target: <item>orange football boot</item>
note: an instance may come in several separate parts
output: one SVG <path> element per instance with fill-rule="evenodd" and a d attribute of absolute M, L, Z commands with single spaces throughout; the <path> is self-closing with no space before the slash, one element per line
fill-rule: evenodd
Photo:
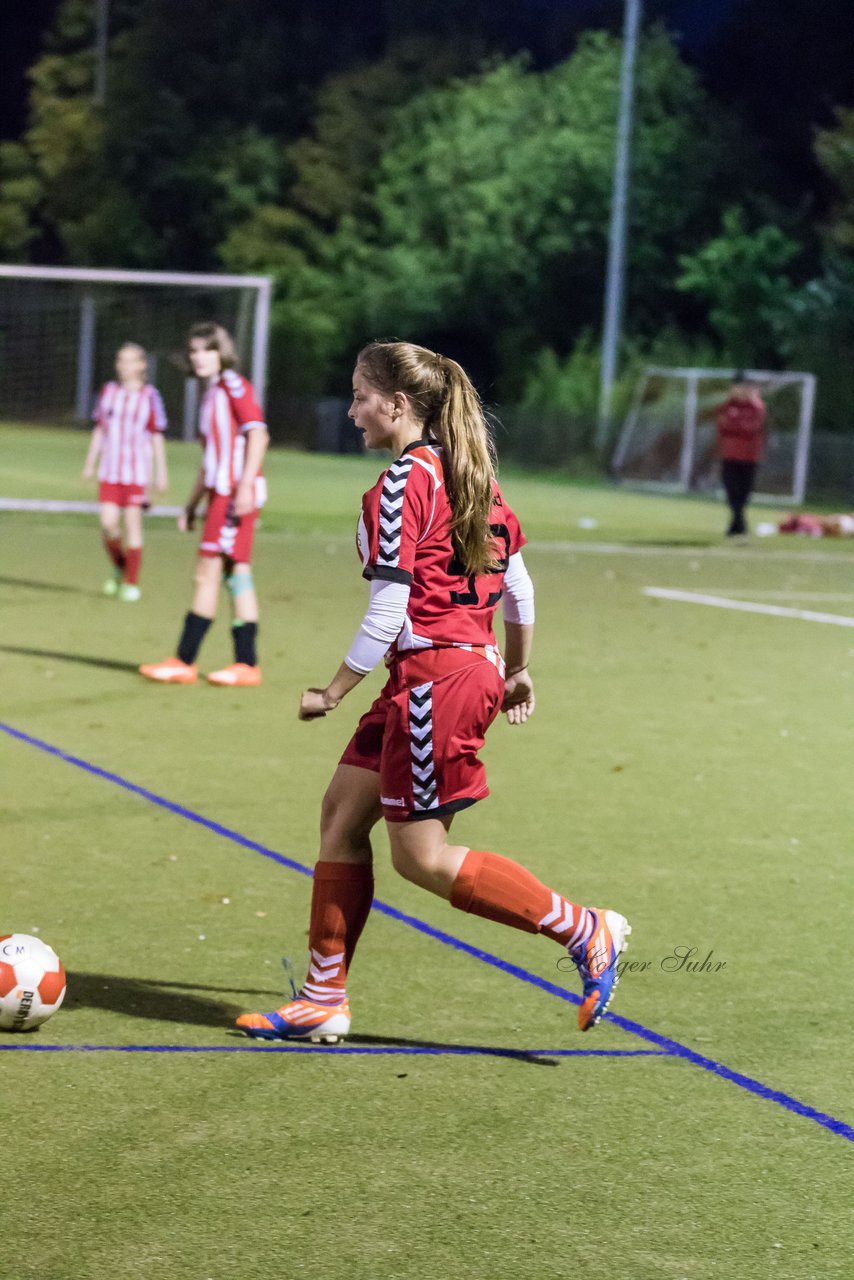
<path fill-rule="evenodd" d="M 170 657 L 158 663 L 140 665 L 139 672 L 146 678 L 160 683 L 181 684 L 189 685 L 197 682 L 197 666 L 182 662 L 178 657 Z"/>
<path fill-rule="evenodd" d="M 234 663 L 224 669 L 210 673 L 207 677 L 208 682 L 213 685 L 227 687 L 253 687 L 261 684 L 261 675 L 259 667 L 241 663 Z"/>
<path fill-rule="evenodd" d="M 302 1041 L 336 1043 L 344 1038 L 349 1031 L 351 1019 L 348 1000 L 336 1005 L 327 1005 L 298 997 L 293 1001 L 275 1011 L 265 1014 L 254 1013 L 241 1015 L 236 1021 L 237 1028 L 252 1038 L 271 1040 L 298 1040 Z"/>
<path fill-rule="evenodd" d="M 583 984 L 583 999 L 578 1012 L 578 1024 L 581 1031 L 587 1031 L 596 1025 L 609 1006 L 614 990 L 619 982 L 618 963 L 620 954 L 626 950 L 632 929 L 625 917 L 612 910 L 590 909 L 595 921 L 593 932 L 579 954 L 569 953 L 577 965 Z"/>

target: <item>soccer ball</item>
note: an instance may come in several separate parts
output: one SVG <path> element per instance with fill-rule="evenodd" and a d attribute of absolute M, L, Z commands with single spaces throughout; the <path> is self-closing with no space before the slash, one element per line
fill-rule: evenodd
<path fill-rule="evenodd" d="M 66 976 L 60 960 L 53 950 L 39 938 L 23 934 L 0 935 L 0 1030 L 25 1031 L 36 1028 L 48 1019 L 61 1006 L 66 990 Z"/>

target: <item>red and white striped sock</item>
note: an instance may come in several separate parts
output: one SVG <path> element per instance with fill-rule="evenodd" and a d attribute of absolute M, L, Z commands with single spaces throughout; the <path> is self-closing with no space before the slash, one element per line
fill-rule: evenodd
<path fill-rule="evenodd" d="M 310 966 L 300 993 L 303 998 L 322 1004 L 339 1004 L 346 999 L 346 977 L 356 946 L 370 911 L 373 895 L 373 873 L 371 865 L 338 863 L 319 861 L 314 870 L 309 938 Z"/>
<path fill-rule="evenodd" d="M 594 917 L 588 909 L 573 903 L 546 886 L 524 867 L 508 858 L 489 852 L 468 850 L 452 888 L 450 902 L 455 908 L 528 932 L 541 933 L 564 946 L 573 954 L 579 951 L 590 937 L 594 926 Z"/>

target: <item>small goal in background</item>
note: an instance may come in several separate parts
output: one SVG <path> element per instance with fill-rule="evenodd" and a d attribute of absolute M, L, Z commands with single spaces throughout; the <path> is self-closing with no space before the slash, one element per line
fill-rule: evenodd
<path fill-rule="evenodd" d="M 0 408 L 3 418 L 26 423 L 89 423 L 98 387 L 112 376 L 116 349 L 125 342 L 138 342 L 149 352 L 149 376 L 163 395 L 169 420 L 188 439 L 195 435 L 198 383 L 187 375 L 184 358 L 187 332 L 193 323 L 206 320 L 219 322 L 234 335 L 242 366 L 262 403 L 266 384 L 271 288 L 270 277 L 229 275 L 0 265 Z"/>
<path fill-rule="evenodd" d="M 714 409 L 726 400 L 736 370 L 648 366 L 642 372 L 612 459 L 612 473 L 616 481 L 628 486 L 672 493 L 715 492 L 720 485 Z M 754 500 L 798 504 L 805 498 L 816 381 L 812 373 L 747 370 L 743 375 L 762 396 L 768 411 L 765 454 L 757 472 Z"/>

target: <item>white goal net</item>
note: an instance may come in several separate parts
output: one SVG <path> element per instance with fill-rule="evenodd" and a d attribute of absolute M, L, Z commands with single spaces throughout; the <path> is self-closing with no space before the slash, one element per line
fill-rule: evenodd
<path fill-rule="evenodd" d="M 266 277 L 15 266 L 0 265 L 0 416 L 5 421 L 61 423 L 89 422 L 98 387 L 112 376 L 115 353 L 124 342 L 138 342 L 150 353 L 149 376 L 162 393 L 171 425 L 189 437 L 195 429 L 197 387 L 194 379 L 188 378 L 184 361 L 186 334 L 193 322 L 211 320 L 221 324 L 233 334 L 245 373 L 250 377 L 263 403 L 266 380 L 271 280 Z"/>
<path fill-rule="evenodd" d="M 721 485 L 716 444 L 715 408 L 725 401 L 736 371 L 731 369 L 700 369 L 647 366 L 640 377 L 612 461 L 612 472 L 618 483 L 668 492 L 713 492 Z M 762 396 L 768 411 L 764 456 L 758 467 L 754 500 L 801 504 L 805 495 L 816 378 L 809 373 L 744 370 L 744 376 Z"/>

